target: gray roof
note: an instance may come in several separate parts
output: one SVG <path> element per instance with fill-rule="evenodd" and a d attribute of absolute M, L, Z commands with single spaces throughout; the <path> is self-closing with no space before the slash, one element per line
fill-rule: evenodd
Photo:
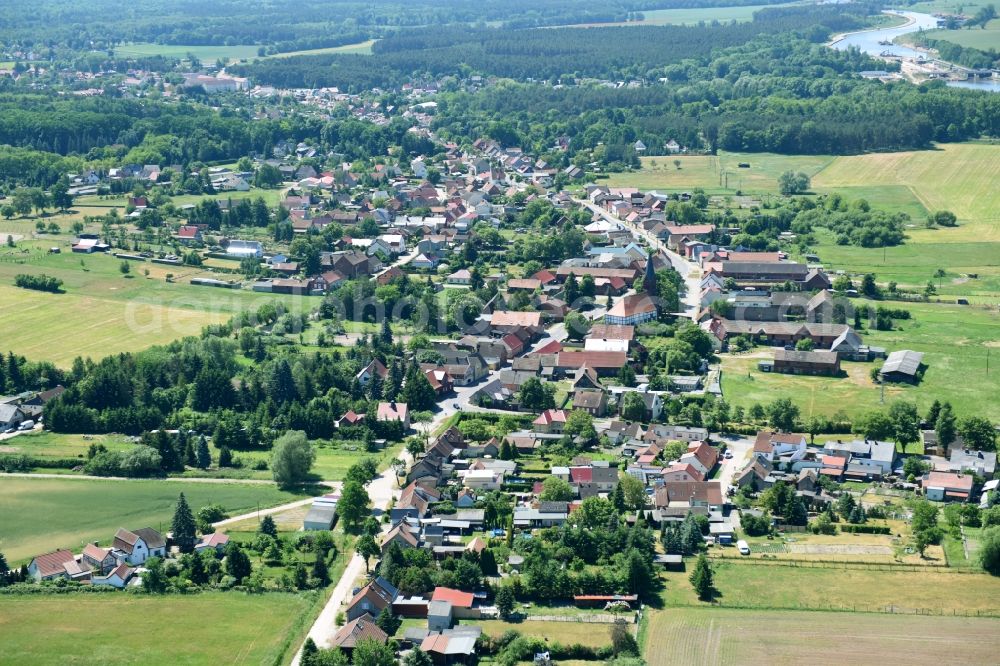
<path fill-rule="evenodd" d="M 442 601 L 438 600 L 429 602 L 428 607 L 428 616 L 450 617 L 452 614 L 452 604 L 446 601 Z"/>
<path fill-rule="evenodd" d="M 899 350 L 890 353 L 887 358 L 881 370 L 882 374 L 889 373 L 900 373 L 914 376 L 922 363 L 923 353 L 909 350 Z"/>

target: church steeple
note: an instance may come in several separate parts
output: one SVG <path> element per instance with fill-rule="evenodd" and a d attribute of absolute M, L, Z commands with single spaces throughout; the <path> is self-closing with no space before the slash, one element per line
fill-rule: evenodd
<path fill-rule="evenodd" d="M 645 272 L 643 282 L 643 291 L 650 296 L 655 296 L 657 291 L 657 282 L 653 262 L 653 252 L 651 250 L 647 252 L 647 260 L 645 268 Z"/>

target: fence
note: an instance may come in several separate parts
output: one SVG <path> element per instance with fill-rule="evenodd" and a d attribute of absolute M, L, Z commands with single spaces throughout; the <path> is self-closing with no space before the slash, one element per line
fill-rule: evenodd
<path fill-rule="evenodd" d="M 623 621 L 634 624 L 639 623 L 638 614 L 625 614 L 621 615 L 605 614 L 583 615 L 529 615 L 522 617 L 526 621 L 563 622 L 596 623 L 594 624 L 612 624 Z"/>
<path fill-rule="evenodd" d="M 958 574 L 970 574 L 977 575 L 982 573 L 973 568 L 963 569 L 950 567 L 946 564 L 912 564 L 892 562 L 867 562 L 815 559 L 804 559 L 768 557 L 753 558 L 727 553 L 718 552 L 712 554 L 712 559 L 716 561 L 727 561 L 757 565 L 763 565 L 808 568 L 819 568 L 853 570 L 921 572 L 930 570 Z"/>
<path fill-rule="evenodd" d="M 710 604 L 715 607 L 724 608 L 754 610 L 779 610 L 841 612 L 854 613 L 874 613 L 908 615 L 941 616 L 970 617 L 987 617 L 991 618 L 1000 617 L 1000 609 L 980 609 L 976 610 L 960 609 L 911 608 L 894 605 L 880 606 L 861 604 L 842 605 L 838 604 L 823 604 L 772 606 L 762 607 L 748 604 L 728 603 L 724 601 L 712 600 Z"/>

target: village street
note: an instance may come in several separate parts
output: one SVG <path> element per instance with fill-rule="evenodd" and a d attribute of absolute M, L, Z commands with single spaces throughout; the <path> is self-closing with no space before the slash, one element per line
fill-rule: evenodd
<path fill-rule="evenodd" d="M 700 271 L 699 266 L 667 248 L 666 244 L 653 236 L 635 224 L 630 224 L 612 215 L 600 207 L 585 199 L 573 198 L 574 202 L 585 207 L 606 221 L 616 225 L 621 228 L 628 228 L 635 237 L 645 240 L 650 246 L 660 251 L 670 260 L 672 265 L 685 280 L 685 291 L 681 296 L 681 300 L 685 307 L 684 311 L 687 316 L 694 319 L 699 306 L 700 282 Z"/>

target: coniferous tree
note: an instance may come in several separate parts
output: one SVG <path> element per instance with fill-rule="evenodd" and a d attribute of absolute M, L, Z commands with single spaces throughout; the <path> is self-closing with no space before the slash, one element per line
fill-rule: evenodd
<path fill-rule="evenodd" d="M 194 467 L 198 467 L 198 459 L 192 442 L 190 439 L 186 439 L 184 446 L 184 458 L 186 466 Z"/>
<path fill-rule="evenodd" d="M 318 666 L 319 650 L 312 638 L 307 638 L 302 648 L 300 656 L 300 662 L 301 666 Z"/>
<path fill-rule="evenodd" d="M 232 455 L 230 449 L 227 447 L 221 447 L 219 455 L 219 468 L 225 468 L 232 467 Z"/>
<path fill-rule="evenodd" d="M 318 553 L 312 569 L 312 576 L 317 581 L 320 586 L 324 586 L 330 583 L 329 574 L 324 553 Z"/>
<path fill-rule="evenodd" d="M 276 538 L 278 537 L 278 533 L 275 522 L 270 515 L 266 515 L 262 519 L 257 532 Z"/>
<path fill-rule="evenodd" d="M 698 558 L 694 570 L 690 576 L 690 581 L 696 592 L 700 600 L 706 601 L 710 601 L 714 590 L 713 573 L 706 556 L 702 553 Z"/>
<path fill-rule="evenodd" d="M 208 469 L 211 465 L 211 456 L 207 441 L 207 440 L 203 434 L 199 439 L 196 451 L 196 463 L 198 468 L 203 469 Z"/>
<path fill-rule="evenodd" d="M 194 517 L 183 493 L 181 493 L 177 502 L 172 522 L 172 527 L 173 539 L 182 553 L 189 553 L 193 551 L 196 539 L 196 523 Z"/>

